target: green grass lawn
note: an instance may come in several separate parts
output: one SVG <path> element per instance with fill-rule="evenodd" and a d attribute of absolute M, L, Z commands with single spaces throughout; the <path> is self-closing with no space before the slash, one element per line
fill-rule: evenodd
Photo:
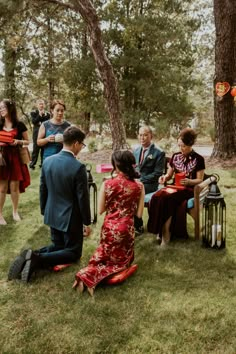
<path fill-rule="evenodd" d="M 104 217 L 100 217 L 97 224 L 93 229 L 93 234 L 85 240 L 83 256 L 80 264 L 74 265 L 59 273 L 42 272 L 26 286 L 17 281 L 7 282 L 7 274 L 10 263 L 21 250 L 29 247 L 38 248 L 49 243 L 49 228 L 44 225 L 39 209 L 39 168 L 31 172 L 32 183 L 25 193 L 21 195 L 20 205 L 21 223 L 12 222 L 10 201 L 8 196 L 4 211 L 4 216 L 9 224 L 0 227 L 0 353 L 63 353 L 67 354 L 72 353 L 120 353 L 217 353 L 236 354 L 236 257 L 235 212 L 236 170 L 224 170 L 218 168 L 210 172 L 217 172 L 221 177 L 219 185 L 227 205 L 227 230 L 226 249 L 217 251 L 203 248 L 200 241 L 193 241 L 193 222 L 189 219 L 189 229 L 192 236 L 189 240 L 172 242 L 168 248 L 163 251 L 156 243 L 155 236 L 147 233 L 137 238 L 135 244 L 135 262 L 139 267 L 137 273 L 120 285 L 114 286 L 98 286 L 93 299 L 86 293 L 80 295 L 71 289 L 76 271 L 86 265 L 99 241 L 99 231 Z M 102 176 L 92 172 L 96 182 L 100 186 Z M 147 222 L 147 210 L 143 217 Z"/>

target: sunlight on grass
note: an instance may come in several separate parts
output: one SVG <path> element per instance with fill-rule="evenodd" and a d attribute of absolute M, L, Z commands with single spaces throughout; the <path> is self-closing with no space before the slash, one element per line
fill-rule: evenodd
<path fill-rule="evenodd" d="M 117 353 L 121 354 L 140 353 L 217 353 L 236 354 L 236 338 L 235 333 L 236 321 L 235 310 L 236 306 L 235 287 L 236 252 L 235 225 L 235 170 L 209 171 L 219 173 L 221 177 L 219 185 L 227 204 L 227 248 L 219 251 L 205 249 L 201 245 L 201 241 L 194 241 L 193 236 L 194 231 L 192 220 L 188 217 L 188 227 L 191 237 L 188 241 L 173 241 L 168 248 L 163 250 L 156 244 L 155 235 L 145 233 L 135 239 L 135 261 L 138 265 L 138 272 L 122 284 L 115 286 L 98 286 L 93 300 L 86 292 L 81 295 L 71 289 L 76 272 L 87 263 L 99 241 L 100 228 L 103 221 L 103 216 L 99 217 L 97 225 L 93 226 L 93 233 L 89 238 L 84 240 L 84 251 L 81 261 L 59 273 L 42 271 L 26 286 L 17 281 L 6 282 L 7 273 L 10 262 L 21 250 L 28 247 L 37 248 L 49 243 L 49 228 L 43 224 L 43 219 L 40 214 L 38 193 L 39 169 L 31 172 L 32 183 L 25 193 L 21 195 L 20 205 L 21 223 L 12 222 L 12 212 L 9 197 L 3 210 L 9 225 L 0 226 L 0 301 L 1 307 L 0 348 L 2 353 L 66 353 Z M 92 171 L 96 183 L 100 186 L 103 175 L 95 173 L 95 166 Z M 144 219 L 146 225 L 148 215 L 145 209 Z"/>

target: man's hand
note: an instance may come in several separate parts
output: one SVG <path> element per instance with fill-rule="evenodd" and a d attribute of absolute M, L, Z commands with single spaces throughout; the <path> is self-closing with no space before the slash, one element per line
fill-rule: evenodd
<path fill-rule="evenodd" d="M 89 226 L 85 226 L 84 224 L 83 229 L 83 235 L 84 237 L 88 237 L 90 235 L 91 231 L 91 227 Z"/>

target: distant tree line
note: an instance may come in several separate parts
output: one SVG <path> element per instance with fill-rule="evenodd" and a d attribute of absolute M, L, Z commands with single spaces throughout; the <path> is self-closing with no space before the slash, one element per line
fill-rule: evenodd
<path fill-rule="evenodd" d="M 194 10 L 200 3 L 193 0 L 93 0 L 73 0 L 65 2 L 58 0 L 15 0 L 1 0 L 1 23 L 0 46 L 2 50 L 3 73 L 1 79 L 1 95 L 15 99 L 24 115 L 37 97 L 43 97 L 50 101 L 55 97 L 63 98 L 68 106 L 70 119 L 81 125 L 87 133 L 92 121 L 101 125 L 109 122 L 113 133 L 114 148 L 124 147 L 126 143 L 126 136 L 134 137 L 141 122 L 152 125 L 167 134 L 171 123 L 185 124 L 196 109 L 196 103 L 192 93 L 201 92 L 202 82 L 194 73 L 196 60 L 199 54 L 199 50 L 192 39 L 201 24 L 200 17 L 194 16 Z M 225 133 L 217 124 L 219 120 L 215 112 L 216 132 L 216 142 L 215 157 L 220 150 L 221 135 Z M 222 14 L 229 14 L 230 0 L 222 10 Z M 221 7 L 219 0 L 214 1 L 215 16 L 219 13 L 216 9 Z M 231 156 L 235 146 L 234 139 L 231 139 Z M 220 152 L 221 157 L 227 157 L 227 153 Z"/>

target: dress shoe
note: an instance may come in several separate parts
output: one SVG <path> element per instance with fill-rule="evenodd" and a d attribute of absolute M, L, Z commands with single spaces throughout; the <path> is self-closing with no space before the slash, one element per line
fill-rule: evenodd
<path fill-rule="evenodd" d="M 141 226 L 137 228 L 135 228 L 135 236 L 139 236 L 143 234 L 144 232 L 144 228 L 145 227 Z"/>
<path fill-rule="evenodd" d="M 31 277 L 34 272 L 38 267 L 40 262 L 40 257 L 36 253 L 31 250 L 31 254 L 29 259 L 27 259 L 21 273 L 21 278 L 22 282 L 27 283 L 29 282 Z"/>
<path fill-rule="evenodd" d="M 22 270 L 25 264 L 26 260 L 26 259 L 30 259 L 32 250 L 25 250 L 19 255 L 18 255 L 12 263 L 9 269 L 8 276 L 8 280 L 19 279 L 20 279 Z"/>

